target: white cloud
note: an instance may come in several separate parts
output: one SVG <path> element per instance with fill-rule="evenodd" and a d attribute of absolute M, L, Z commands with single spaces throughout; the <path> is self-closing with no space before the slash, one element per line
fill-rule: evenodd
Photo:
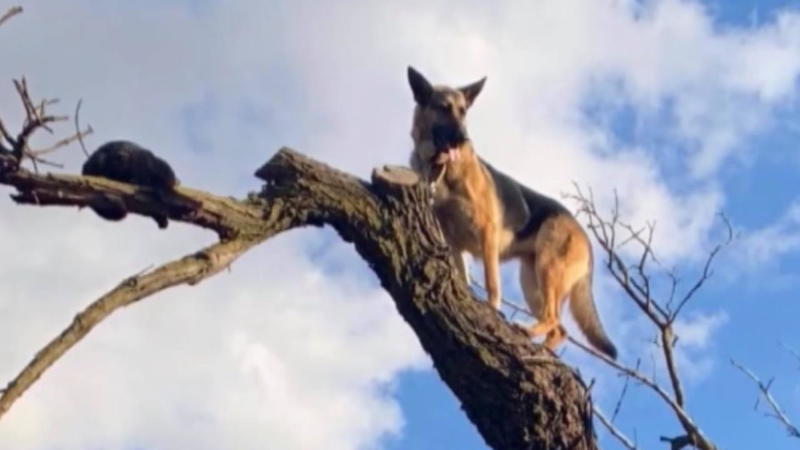
<path fill-rule="evenodd" d="M 742 231 L 734 244 L 734 258 L 737 270 L 742 270 L 751 272 L 762 270 L 767 267 L 771 267 L 784 257 L 796 253 L 800 247 L 800 202 L 794 202 L 784 211 L 783 215 L 773 222 L 762 227 L 749 230 Z"/>
<path fill-rule="evenodd" d="M 718 361 L 717 347 L 715 343 L 716 334 L 728 321 L 728 315 L 725 311 L 697 312 L 687 308 L 673 326 L 674 335 L 678 337 L 673 353 L 680 378 L 694 388 L 709 379 Z M 641 315 L 635 315 L 634 319 L 623 321 L 608 321 L 607 317 L 619 317 L 620 311 L 626 309 L 617 304 L 612 304 L 608 309 L 612 314 L 605 314 L 606 328 L 620 349 L 620 361 L 630 367 L 640 364 L 640 372 L 649 377 L 654 377 L 657 383 L 665 387 L 669 385 L 669 379 L 657 329 L 648 319 Z M 597 388 L 602 405 L 617 399 L 613 397 L 620 384 L 616 372 L 611 371 L 603 364 L 575 349 L 569 352 L 569 360 L 574 361 L 581 371 L 588 374 L 587 379 L 597 379 L 599 383 Z M 609 301 L 617 300 L 628 303 L 627 299 L 609 294 L 619 291 L 602 287 L 597 297 Z M 609 397 L 608 389 L 613 393 Z"/>
<path fill-rule="evenodd" d="M 675 333 L 680 337 L 678 345 L 689 349 L 703 350 L 709 346 L 711 336 L 713 332 L 728 320 L 727 314 L 723 312 L 718 312 L 713 314 L 701 315 L 695 315 L 687 319 L 680 319 L 675 322 Z"/>
<path fill-rule="evenodd" d="M 553 196 L 570 189 L 571 180 L 591 185 L 602 207 L 610 205 L 612 189 L 619 190 L 626 219 L 636 223 L 654 219 L 658 224 L 657 249 L 664 260 L 681 261 L 702 252 L 714 215 L 726 200 L 715 179 L 720 166 L 741 156 L 748 138 L 769 126 L 775 110 L 794 98 L 800 64 L 800 21 L 795 13 L 783 13 L 763 26 L 720 29 L 697 3 L 677 0 L 654 1 L 511 2 L 489 6 L 449 1 L 368 4 L 355 7 L 333 2 L 240 2 L 181 3 L 77 2 L 34 5 L 0 29 L 0 51 L 12 64 L 0 65 L 0 80 L 26 73 L 36 94 L 62 97 L 65 112 L 81 96 L 84 100 L 83 118 L 98 130 L 94 143 L 117 137 L 132 138 L 168 157 L 184 183 L 236 195 L 258 186 L 251 173 L 281 145 L 290 145 L 363 177 L 376 165 L 407 161 L 412 100 L 405 81 L 405 65 L 414 64 L 436 82 L 465 83 L 488 74 L 489 81 L 470 116 L 471 132 L 481 153 L 525 183 Z M 0 424 L 0 435 L 12 436 L 21 448 L 41 448 L 53 443 L 41 430 L 48 430 L 66 446 L 115 445 L 132 438 L 153 446 L 247 448 L 275 442 L 286 448 L 351 448 L 373 444 L 382 433 L 396 432 L 403 422 L 392 399 L 383 389 L 401 369 L 420 365 L 419 347 L 385 296 L 364 280 L 364 266 L 329 277 L 305 254 L 309 233 L 269 245 L 236 264 L 233 273 L 191 289 L 181 289 L 128 309 L 100 328 L 42 379 Z M 7 379 L 90 298 L 96 297 L 120 278 L 208 242 L 211 236 L 174 225 L 161 234 L 149 220 L 131 218 L 123 225 L 102 224 L 89 213 L 13 207 L 6 202 L 2 214 L 0 252 L 22 256 L 1 269 L 2 339 L 14 336 L 17 346 L 1 349 L 0 377 Z M 601 101 L 629 103 L 669 136 L 686 175 L 678 185 L 666 182 L 656 154 L 664 148 L 619 145 L 606 125 L 588 122 L 581 108 L 586 96 L 601 94 Z M 13 128 L 16 101 L 10 85 L 0 91 L 0 113 Z M 329 260 L 354 262 L 351 249 L 339 245 Z M 58 156 L 76 171 L 81 159 L 74 149 Z M 622 321 L 620 312 L 601 303 L 606 322 Z M 338 417 L 297 431 L 297 423 L 321 421 L 325 413 Z M 669 120 L 657 122 L 666 105 L 672 105 Z M 176 433 L 185 422 L 195 424 L 190 432 Z"/>
<path fill-rule="evenodd" d="M 420 347 L 386 294 L 375 283 L 325 275 L 301 251 L 310 230 L 276 238 L 232 266 L 232 271 L 192 288 L 178 288 L 118 312 L 53 367 L 15 406 L 0 424 L 1 441 L 13 448 L 51 448 L 121 447 L 135 443 L 171 448 L 262 448 L 264 444 L 288 449 L 325 448 L 350 449 L 373 445 L 385 434 L 397 434 L 404 424 L 390 386 L 399 371 L 428 365 Z M 87 212 L 81 214 L 3 207 L 4 212 L 25 218 L 3 229 L 3 235 L 25 236 L 34 213 L 58 221 L 60 215 L 70 215 L 65 241 L 86 243 L 61 256 L 66 264 L 41 260 L 39 252 L 58 257 L 58 242 L 25 252 L 31 241 L 18 241 L 18 262 L 24 269 L 2 271 L 0 286 L 12 286 L 0 304 L 6 320 L 0 338 L 16 345 L 4 347 L 0 378 L 9 379 L 45 341 L 55 335 L 83 304 L 125 276 L 170 253 L 177 257 L 200 244 L 198 236 L 161 233 L 148 221 L 103 227 Z"/>
<path fill-rule="evenodd" d="M 728 322 L 728 316 L 723 310 L 711 313 L 684 314 L 684 318 L 676 320 L 674 327 L 675 335 L 679 337 L 675 347 L 675 353 L 677 364 L 682 376 L 691 381 L 699 381 L 708 377 L 713 369 L 715 361 L 715 354 L 709 350 L 713 345 L 713 334 Z"/>

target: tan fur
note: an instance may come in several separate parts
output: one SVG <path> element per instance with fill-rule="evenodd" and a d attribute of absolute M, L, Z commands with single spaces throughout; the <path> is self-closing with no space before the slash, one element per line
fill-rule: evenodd
<path fill-rule="evenodd" d="M 602 329 L 591 299 L 592 254 L 588 237 L 573 216 L 566 211 L 547 217 L 533 234 L 521 239 L 503 223 L 504 203 L 489 171 L 478 157 L 471 142 L 467 140 L 457 146 L 458 158 L 441 163 L 431 135 L 433 127 L 445 123 L 464 127 L 466 111 L 482 86 L 483 81 L 460 89 L 426 85 L 423 77 L 421 93 L 428 95 L 427 103 L 421 104 L 412 77 L 419 74 L 409 68 L 409 78 L 417 100 L 411 134 L 414 144 L 411 160 L 412 167 L 434 186 L 434 210 L 446 239 L 455 256 L 467 252 L 482 260 L 489 305 L 500 309 L 501 295 L 499 263 L 515 257 L 520 259 L 520 283 L 527 303 L 538 322 L 528 330 L 531 337 L 545 335 L 545 345 L 554 350 L 566 337 L 566 332 L 561 324 L 560 313 L 564 302 L 571 293 L 580 293 L 580 301 L 572 304 L 573 315 L 591 343 L 614 358 L 616 351 Z M 466 270 L 462 265 L 461 274 L 466 277 Z M 465 92 L 472 95 L 472 99 L 465 98 Z"/>
<path fill-rule="evenodd" d="M 548 335 L 544 343 L 552 348 L 557 347 L 567 335 L 560 323 L 560 313 L 563 304 L 576 282 L 589 274 L 591 270 L 591 251 L 586 235 L 574 219 L 567 215 L 560 215 L 544 221 L 538 233 L 531 238 L 521 242 L 517 252 L 521 257 L 522 271 L 530 275 L 530 279 L 523 283 L 523 291 L 530 310 L 540 322 L 530 329 L 531 336 Z"/>

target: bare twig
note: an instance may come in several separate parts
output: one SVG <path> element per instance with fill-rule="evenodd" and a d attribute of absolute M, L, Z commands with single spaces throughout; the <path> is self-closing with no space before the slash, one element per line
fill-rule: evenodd
<path fill-rule="evenodd" d="M 622 404 L 628 388 L 631 377 L 629 376 L 625 376 L 625 381 L 619 397 L 615 406 L 612 414 L 611 421 L 613 423 L 618 415 L 621 409 Z M 637 359 L 636 366 L 633 370 L 639 371 L 641 359 Z"/>
<path fill-rule="evenodd" d="M 791 355 L 796 359 L 799 364 L 800 362 L 800 352 L 792 348 L 785 344 L 785 343 L 781 342 L 780 345 Z"/>
<path fill-rule="evenodd" d="M 79 101 L 76 107 L 75 118 L 76 131 L 74 135 L 59 140 L 47 148 L 32 150 L 29 145 L 30 137 L 39 129 L 44 129 L 52 134 L 49 124 L 56 122 L 67 120 L 67 116 L 56 116 L 47 114 L 47 107 L 58 102 L 57 98 L 41 100 L 36 106 L 32 100 L 24 77 L 20 80 L 14 80 L 14 84 L 25 112 L 25 117 L 21 131 L 14 138 L 0 119 L 0 150 L 11 153 L 16 159 L 17 166 L 27 157 L 32 161 L 35 170 L 38 174 L 38 164 L 43 164 L 55 167 L 62 167 L 59 164 L 45 160 L 41 156 L 55 151 L 75 141 L 79 141 L 85 154 L 87 153 L 82 138 L 94 132 L 90 125 L 84 130 L 80 130 L 78 117 L 80 110 L 81 102 Z M 8 147 L 2 143 L 6 141 Z"/>
<path fill-rule="evenodd" d="M 0 120 L 0 150 L 7 152 L 11 152 L 15 141 L 14 139 L 8 131 L 3 122 L 1 117 Z M 8 148 L 4 143 L 5 141 L 9 146 Z"/>
<path fill-rule="evenodd" d="M 0 26 L 1 26 L 8 20 L 14 16 L 23 12 L 23 8 L 20 6 L 15 6 L 10 8 L 1 16 L 0 17 Z"/>
<path fill-rule="evenodd" d="M 664 324 L 668 316 L 665 310 L 651 298 L 649 290 L 649 282 L 637 282 L 629 273 L 628 266 L 617 252 L 615 245 L 617 238 L 617 226 L 625 228 L 625 224 L 620 223 L 618 215 L 618 202 L 615 195 L 615 205 L 611 211 L 612 218 L 607 221 L 603 219 L 591 197 L 586 197 L 580 189 L 576 187 L 577 194 L 567 194 L 566 197 L 578 202 L 579 206 L 578 214 L 584 214 L 589 221 L 588 227 L 603 250 L 606 257 L 606 266 L 612 276 L 645 315 L 655 324 Z M 643 238 L 634 236 L 634 240 L 647 243 Z M 632 228 L 628 226 L 629 230 L 635 233 Z M 651 254 L 650 249 L 645 252 Z"/>
<path fill-rule="evenodd" d="M 56 102 L 56 100 L 43 100 L 37 108 L 31 99 L 24 76 L 21 80 L 14 80 L 14 84 L 26 113 L 26 117 L 22 129 L 18 134 L 16 138 L 12 138 L 5 127 L 1 130 L 4 138 L 8 141 L 11 146 L 11 151 L 19 164 L 25 156 L 31 156 L 34 163 L 39 162 L 32 155 L 28 146 L 28 142 L 31 136 L 40 128 L 52 133 L 49 123 L 67 120 L 65 116 L 54 116 L 46 114 L 45 107 Z"/>
<path fill-rule="evenodd" d="M 713 274 L 711 267 L 715 257 L 718 255 L 719 251 L 731 242 L 730 236 L 727 241 L 716 245 L 709 254 L 701 274 L 692 287 L 687 292 L 677 305 L 676 309 L 672 313 L 670 319 L 671 322 L 677 318 L 680 312 L 686 304 Z"/>
<path fill-rule="evenodd" d="M 39 173 L 38 165 L 40 164 L 51 167 L 56 168 L 63 169 L 63 164 L 47 160 L 40 157 L 39 155 L 33 154 L 30 152 L 26 152 L 26 156 L 32 161 L 34 168 L 34 173 Z"/>
<path fill-rule="evenodd" d="M 666 302 L 666 309 L 671 312 L 672 307 L 680 280 L 676 272 L 675 267 L 665 272 L 666 277 L 670 279 L 670 290 L 669 295 Z"/>
<path fill-rule="evenodd" d="M 615 190 L 610 212 L 605 216 L 599 213 L 590 188 L 587 194 L 575 183 L 575 194 L 566 194 L 565 197 L 578 202 L 578 215 L 583 215 L 588 221 L 587 228 L 600 246 L 608 270 L 612 277 L 643 314 L 648 318 L 658 331 L 656 342 L 664 359 L 664 365 L 669 378 L 672 395 L 667 395 L 657 383 L 655 374 L 650 380 L 653 389 L 662 390 L 659 394 L 672 408 L 692 443 L 697 441 L 704 445 L 713 446 L 698 430 L 685 411 L 685 397 L 673 348 L 679 338 L 674 334 L 673 323 L 688 303 L 711 276 L 713 263 L 720 251 L 733 240 L 732 228 L 726 217 L 720 214 L 727 230 L 727 238 L 710 251 L 703 270 L 698 279 L 677 302 L 676 308 L 672 308 L 678 289 L 679 279 L 674 269 L 664 269 L 652 248 L 656 223 L 648 223 L 642 228 L 624 222 L 620 217 L 619 197 Z M 666 301 L 658 301 L 653 288 L 653 268 L 663 270 L 670 283 Z M 618 249 L 630 243 L 636 243 L 640 251 L 633 262 L 627 262 Z M 617 367 L 624 374 L 630 376 L 631 373 Z"/>
<path fill-rule="evenodd" d="M 694 440 L 694 445 L 703 450 L 712 450 L 717 448 L 701 431 L 681 405 L 676 402 L 666 391 L 653 380 L 639 372 L 623 365 L 575 339 L 569 336 L 569 341 L 586 352 L 591 354 L 604 362 L 618 371 L 638 381 L 649 388 L 659 396 L 673 411 L 687 433 Z"/>
<path fill-rule="evenodd" d="M 765 383 L 760 380 L 751 370 L 731 359 L 730 363 L 753 381 L 759 390 L 761 395 L 767 402 L 772 412 L 766 415 L 774 418 L 783 424 L 790 436 L 796 438 L 800 439 L 800 430 L 790 420 L 770 392 L 772 381 Z"/>
<path fill-rule="evenodd" d="M 613 424 L 613 420 L 609 421 L 600 409 L 600 408 L 594 405 L 593 410 L 594 415 L 598 418 L 601 423 L 609 432 L 612 435 L 626 448 L 630 450 L 636 450 L 637 448 L 635 444 L 623 433 L 615 426 Z"/>
<path fill-rule="evenodd" d="M 77 103 L 76 108 L 74 115 L 75 134 L 78 140 L 84 154 L 88 159 L 89 155 L 84 142 L 83 137 L 93 132 L 91 125 L 88 125 L 85 133 L 81 133 L 80 118 L 80 112 L 82 104 L 82 99 L 79 99 Z"/>
<path fill-rule="evenodd" d="M 29 95 L 28 91 L 26 78 L 22 76 L 22 78 L 18 80 L 16 79 L 12 80 L 16 90 L 22 101 L 27 116 L 29 120 L 35 119 L 37 115 L 37 112 Z"/>
<path fill-rule="evenodd" d="M 90 125 L 84 131 L 78 130 L 75 134 L 59 140 L 52 145 L 44 149 L 32 150 L 27 153 L 27 156 L 32 157 L 36 157 L 53 152 L 76 141 L 82 142 L 82 138 L 94 132 Z M 85 152 L 85 147 L 82 147 Z"/>
<path fill-rule="evenodd" d="M 675 397 L 676 402 L 683 407 L 684 405 L 684 395 L 677 366 L 677 362 L 674 356 L 674 343 L 676 339 L 674 335 L 672 325 L 668 324 L 660 329 L 660 335 L 661 340 L 660 345 L 664 357 L 665 364 L 670 381 Z"/>
<path fill-rule="evenodd" d="M 216 244 L 203 250 L 166 264 L 154 271 L 147 274 L 130 277 L 122 282 L 114 289 L 94 302 L 75 317 L 71 324 L 59 335 L 38 352 L 34 358 L 14 379 L 9 382 L 0 398 L 0 418 L 21 395 L 58 359 L 84 337 L 97 325 L 116 310 L 170 287 L 182 284 L 195 284 L 227 267 L 239 256 L 260 241 L 235 239 Z"/>

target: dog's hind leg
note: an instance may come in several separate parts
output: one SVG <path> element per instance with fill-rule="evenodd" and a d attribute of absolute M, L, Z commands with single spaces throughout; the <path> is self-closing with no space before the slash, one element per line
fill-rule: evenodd
<path fill-rule="evenodd" d="M 520 258 L 520 267 L 519 276 L 521 289 L 529 309 L 534 318 L 541 321 L 543 302 L 536 281 L 535 262 L 533 256 Z"/>
<path fill-rule="evenodd" d="M 535 260 L 533 256 L 520 258 L 520 283 L 524 297 L 531 313 L 538 322 L 528 330 L 532 338 L 549 332 L 559 323 L 550 320 L 551 314 L 548 310 L 543 287 L 539 281 L 538 278 Z"/>
<path fill-rule="evenodd" d="M 523 258 L 521 266 L 522 288 L 527 302 L 538 322 L 529 329 L 529 334 L 533 337 L 548 335 L 544 344 L 553 349 L 565 338 L 565 332 L 560 323 L 560 314 L 561 306 L 566 294 L 564 287 L 564 268 L 559 258 L 550 257 L 547 252 L 543 252 L 533 261 Z"/>
<path fill-rule="evenodd" d="M 555 319 L 558 325 L 549 332 L 544 344 L 552 349 L 557 347 L 563 342 L 567 335 L 566 331 L 560 321 L 560 312 L 568 295 L 575 295 L 574 287 L 590 273 L 591 267 L 591 249 L 585 235 L 574 220 L 563 220 L 554 223 L 558 225 L 555 229 L 562 231 L 558 235 L 554 233 L 554 239 L 549 242 L 555 245 L 544 245 L 545 253 L 551 255 L 551 262 L 546 264 L 545 277 L 554 284 L 555 296 L 547 299 L 548 305 L 552 303 L 552 307 L 555 311 Z"/>

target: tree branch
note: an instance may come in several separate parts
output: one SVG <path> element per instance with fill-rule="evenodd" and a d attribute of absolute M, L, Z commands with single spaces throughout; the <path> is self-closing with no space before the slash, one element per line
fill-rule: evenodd
<path fill-rule="evenodd" d="M 0 183 L 15 187 L 18 192 L 11 197 L 16 203 L 43 206 L 71 206 L 86 207 L 105 197 L 111 196 L 121 198 L 129 212 L 146 216 L 165 214 L 171 219 L 192 224 L 215 231 L 221 237 L 231 237 L 236 235 L 257 232 L 262 225 L 263 210 L 260 206 L 210 194 L 185 187 L 177 187 L 174 193 L 158 193 L 132 185 L 98 177 L 61 174 L 49 174 L 41 175 L 17 166 L 15 159 L 11 154 L 0 154 Z"/>
<path fill-rule="evenodd" d="M 701 450 L 715 450 L 716 446 L 706 437 L 680 404 L 674 399 L 654 380 L 637 371 L 625 366 L 569 336 L 570 342 L 599 359 L 623 374 L 636 380 L 648 387 L 658 395 L 673 411 L 686 431 L 691 443 Z"/>
<path fill-rule="evenodd" d="M 632 441 L 613 424 L 612 421 L 607 418 L 599 408 L 595 404 L 594 409 L 594 414 L 599 420 L 604 427 L 626 448 L 630 450 L 636 450 L 637 448 L 636 444 Z"/>
<path fill-rule="evenodd" d="M 587 390 L 578 376 L 541 346 L 533 344 L 524 330 L 510 325 L 489 306 L 473 297 L 458 274 L 429 205 L 429 192 L 411 171 L 395 168 L 377 169 L 370 184 L 289 150 L 284 148 L 256 173 L 266 182 L 260 194 L 252 194 L 245 200 L 233 200 L 183 187 L 159 199 L 146 189 L 94 177 L 35 174 L 8 160 L 14 156 L 7 153 L 0 156 L 0 183 L 16 187 L 15 201 L 22 204 L 88 206 L 96 196 L 114 195 L 123 199 L 130 213 L 146 215 L 157 213 L 216 231 L 223 239 L 219 244 L 126 281 L 83 311 L 61 335 L 47 345 L 7 388 L 2 397 L 6 409 L 76 342 L 116 309 L 179 283 L 195 283 L 216 273 L 249 248 L 279 232 L 306 225 L 330 225 L 357 250 L 395 301 L 398 310 L 413 330 L 432 359 L 436 370 L 461 402 L 464 411 L 491 447 L 522 449 L 551 448 L 596 449 L 592 421 L 592 405 L 587 399 Z"/>
<path fill-rule="evenodd" d="M 774 418 L 783 424 L 787 431 L 789 436 L 800 439 L 800 430 L 790 420 L 770 392 L 772 381 L 765 383 L 760 380 L 753 372 L 731 358 L 730 363 L 748 377 L 755 383 L 761 394 L 767 402 L 772 412 L 769 416 Z"/>
<path fill-rule="evenodd" d="M 791 347 L 790 347 L 784 343 L 781 342 L 780 344 L 784 349 L 786 351 L 792 356 L 793 356 L 795 360 L 799 363 L 800 363 L 800 352 L 799 352 Z"/>
<path fill-rule="evenodd" d="M 0 26 L 1 26 L 8 20 L 14 16 L 23 12 L 23 8 L 20 6 L 15 6 L 10 8 L 1 16 L 0 17 Z"/>
<path fill-rule="evenodd" d="M 182 284 L 194 284 L 214 274 L 227 267 L 241 254 L 258 242 L 244 239 L 235 239 L 216 244 L 201 251 L 164 265 L 152 272 L 126 279 L 111 291 L 94 302 L 77 315 L 69 326 L 37 353 L 33 359 L 15 378 L 8 383 L 0 396 L 0 419 L 12 405 L 47 369 L 91 331 L 92 329 L 116 310 L 170 287 Z"/>
<path fill-rule="evenodd" d="M 732 242 L 733 236 L 732 227 L 725 216 L 721 215 L 727 230 L 726 239 L 714 247 L 709 253 L 702 271 L 697 280 L 680 299 L 673 311 L 672 306 L 678 288 L 678 278 L 673 270 L 666 270 L 665 274 L 670 282 L 667 301 L 657 301 L 652 289 L 653 283 L 652 266 L 647 265 L 649 261 L 661 266 L 652 248 L 655 226 L 652 222 L 640 229 L 621 221 L 619 215 L 619 201 L 615 191 L 614 204 L 607 220 L 599 213 L 590 189 L 588 196 L 575 184 L 575 194 L 565 194 L 566 197 L 579 202 L 578 214 L 583 214 L 589 220 L 588 228 L 602 249 L 608 270 L 629 298 L 650 321 L 658 331 L 657 345 L 660 347 L 672 391 L 671 396 L 657 384 L 654 376 L 648 379 L 635 370 L 616 363 L 610 365 L 627 376 L 633 377 L 652 389 L 668 404 L 683 427 L 685 435 L 667 439 L 675 449 L 690 444 L 702 448 L 714 448 L 714 444 L 705 437 L 686 412 L 686 402 L 674 352 L 674 347 L 677 340 L 673 327 L 675 320 L 712 274 L 711 267 L 720 251 Z M 634 263 L 627 263 L 619 252 L 620 247 L 629 243 L 637 244 L 640 252 Z M 620 241 L 618 228 L 627 233 Z M 580 347 L 586 349 L 582 344 L 572 341 Z"/>
<path fill-rule="evenodd" d="M 710 277 L 714 273 L 711 269 L 713 262 L 715 258 L 721 250 L 732 242 L 734 237 L 733 228 L 730 222 L 724 214 L 720 214 L 726 229 L 726 236 L 725 240 L 719 243 L 709 252 L 702 272 L 691 288 L 686 293 L 672 314 L 670 320 L 671 323 L 677 318 L 682 309 Z"/>

